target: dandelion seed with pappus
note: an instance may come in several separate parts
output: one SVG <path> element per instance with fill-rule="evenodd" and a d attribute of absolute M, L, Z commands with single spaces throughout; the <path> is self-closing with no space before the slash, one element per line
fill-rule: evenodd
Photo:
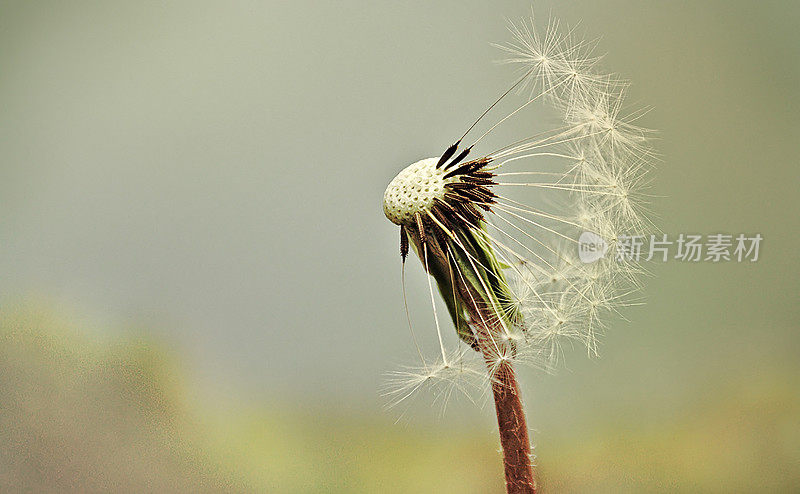
<path fill-rule="evenodd" d="M 599 58 L 592 55 L 592 45 L 576 37 L 573 29 L 560 30 L 557 22 L 550 21 L 543 35 L 535 31 L 532 19 L 510 27 L 513 42 L 499 46 L 511 56 L 506 62 L 521 67 L 522 74 L 443 154 L 410 164 L 393 179 L 385 191 L 383 206 L 386 217 L 399 227 L 402 266 L 412 248 L 426 271 L 439 347 L 436 357 L 427 357 L 413 337 L 421 363 L 392 374 L 386 393 L 395 405 L 426 388 L 436 388 L 445 398 L 455 391 L 491 388 L 498 420 L 507 492 L 528 493 L 536 491 L 528 429 L 515 369 L 517 363 L 551 370 L 561 357 L 563 343 L 580 342 L 594 356 L 605 316 L 631 303 L 639 272 L 633 265 L 603 257 L 585 265 L 578 259 L 577 240 L 581 232 L 591 232 L 613 246 L 619 235 L 640 230 L 648 223 L 643 215 L 641 190 L 652 153 L 645 130 L 633 125 L 640 112 L 623 118 L 622 103 L 627 83 L 597 70 Z M 479 148 L 482 140 L 501 125 L 512 120 L 524 122 L 525 110 L 535 104 L 547 105 L 559 113 L 561 121 L 552 128 L 488 152 Z M 459 348 L 446 349 L 442 323 L 435 307 L 434 280 L 460 341 Z M 516 94 L 526 96 L 512 112 L 485 125 L 498 103 Z M 510 190 L 524 188 L 531 192 L 529 201 L 519 201 Z"/>

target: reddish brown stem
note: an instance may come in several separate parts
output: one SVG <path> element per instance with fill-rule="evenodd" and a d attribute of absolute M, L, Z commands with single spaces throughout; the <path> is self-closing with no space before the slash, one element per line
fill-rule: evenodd
<path fill-rule="evenodd" d="M 530 444 L 526 419 L 514 370 L 510 362 L 502 364 L 495 372 L 495 378 L 492 385 L 500 437 L 503 453 L 506 488 L 508 494 L 536 494 L 536 488 L 530 456 Z"/>

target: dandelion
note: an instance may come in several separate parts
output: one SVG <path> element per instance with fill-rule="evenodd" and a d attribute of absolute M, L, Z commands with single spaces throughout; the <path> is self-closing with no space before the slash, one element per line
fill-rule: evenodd
<path fill-rule="evenodd" d="M 521 67 L 522 75 L 440 156 L 417 161 L 400 172 L 386 188 L 383 205 L 385 216 L 399 227 L 402 265 L 411 249 L 416 253 L 428 275 L 428 285 L 440 350 L 435 358 L 426 357 L 417 344 L 421 364 L 392 373 L 386 394 L 398 405 L 423 388 L 437 389 L 436 396 L 444 400 L 453 393 L 488 385 L 492 392 L 498 421 L 508 492 L 535 492 L 529 435 L 515 370 L 517 363 L 550 370 L 561 358 L 563 345 L 581 343 L 594 356 L 605 317 L 630 304 L 637 285 L 638 268 L 607 256 L 585 265 L 577 257 L 577 238 L 581 232 L 593 232 L 612 245 L 627 232 L 640 231 L 645 225 L 642 190 L 652 154 L 646 130 L 634 125 L 641 113 L 623 114 L 623 100 L 627 82 L 598 71 L 599 58 L 591 54 L 594 44 L 577 38 L 574 29 L 560 30 L 557 22 L 549 22 L 543 35 L 534 30 L 533 19 L 510 27 L 513 42 L 499 46 L 509 54 L 507 62 Z M 561 121 L 551 128 L 482 155 L 477 144 L 511 117 L 520 118 L 532 104 L 545 104 L 559 113 Z M 468 139 L 495 107 L 514 91 L 525 96 L 522 103 L 474 139 Z M 446 348 L 434 293 L 434 280 L 461 343 L 456 350 Z M 519 201 L 519 189 L 532 191 L 530 200 Z"/>

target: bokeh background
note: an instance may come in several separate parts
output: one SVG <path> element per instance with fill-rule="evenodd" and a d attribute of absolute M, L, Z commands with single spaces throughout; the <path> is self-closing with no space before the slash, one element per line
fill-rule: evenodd
<path fill-rule="evenodd" d="M 514 77 L 490 43 L 507 41 L 506 20 L 530 15 L 531 2 L 205 2 L 2 1 L 0 7 L 0 489 L 4 492 L 502 492 L 502 476 L 492 409 L 455 400 L 446 409 L 424 397 L 405 413 L 387 407 L 379 392 L 385 373 L 414 358 L 401 299 L 397 232 L 380 211 L 383 188 L 402 166 L 440 152 Z M 798 143 L 800 139 L 800 8 L 792 1 L 536 1 L 532 3 L 541 23 L 551 14 L 599 40 L 605 68 L 634 81 L 627 102 L 653 107 L 639 122 L 660 132 L 651 210 L 665 233 L 761 233 L 764 238 L 758 263 L 650 264 L 643 305 L 611 324 L 598 359 L 586 359 L 585 350 L 568 351 L 561 373 L 524 373 L 524 389 L 544 492 L 791 492 L 800 484 L 800 314 L 798 310 Z M 426 286 L 419 263 L 409 264 L 409 303 L 418 326 L 429 323 Z"/>

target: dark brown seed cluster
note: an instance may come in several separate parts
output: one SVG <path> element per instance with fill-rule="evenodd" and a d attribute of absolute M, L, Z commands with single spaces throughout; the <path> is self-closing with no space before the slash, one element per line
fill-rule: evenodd
<path fill-rule="evenodd" d="M 458 181 L 450 182 L 446 184 L 445 200 L 436 200 L 431 212 L 444 224 L 459 228 L 478 227 L 484 220 L 483 211 L 491 212 L 491 207 L 496 201 L 496 195 L 492 192 L 491 186 L 498 184 L 492 180 L 493 174 L 482 169 L 491 162 L 491 157 L 485 157 L 458 164 L 471 149 L 467 147 L 461 154 L 445 166 L 445 170 L 449 170 L 443 178 L 447 179 L 457 177 Z"/>

